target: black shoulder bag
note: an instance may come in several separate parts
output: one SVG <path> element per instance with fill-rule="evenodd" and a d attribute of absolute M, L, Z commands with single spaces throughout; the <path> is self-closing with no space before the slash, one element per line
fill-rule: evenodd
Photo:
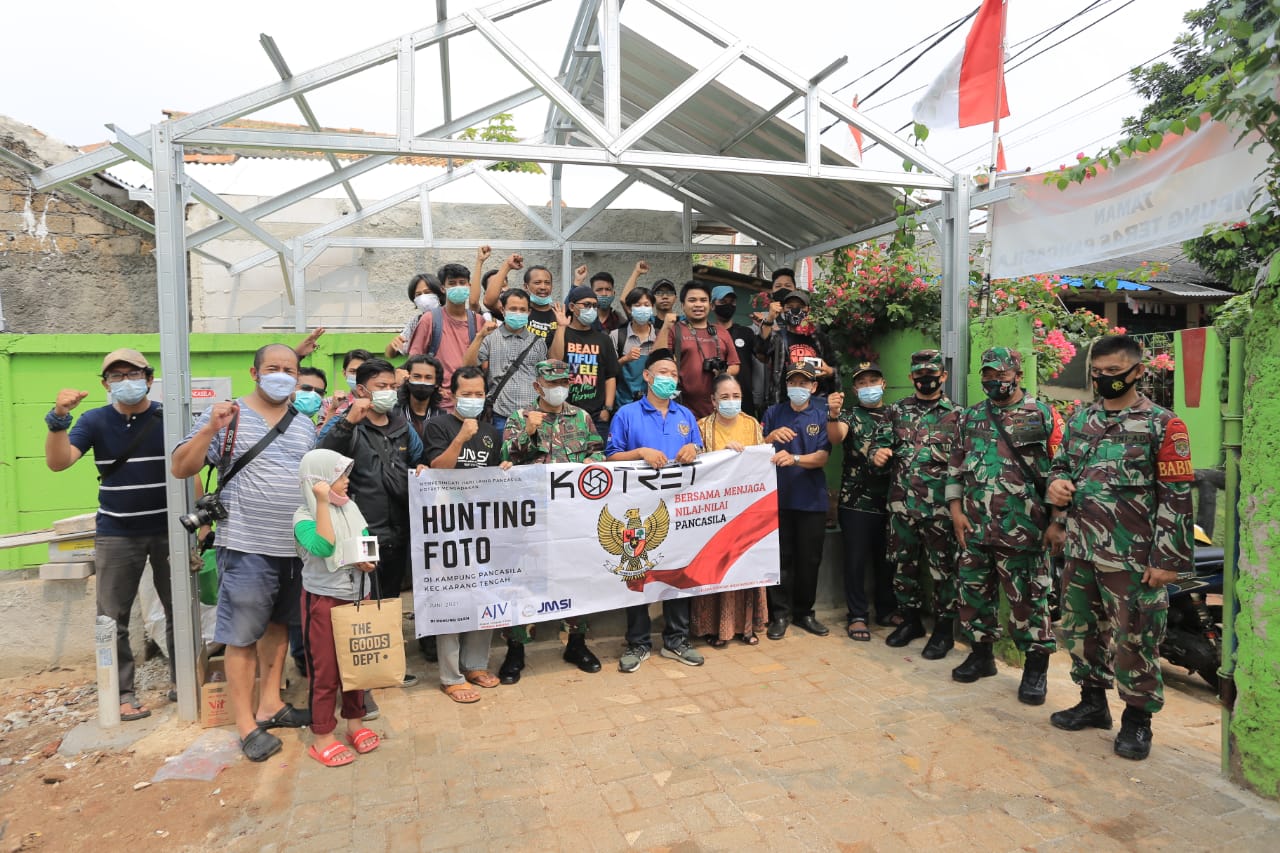
<path fill-rule="evenodd" d="M 516 371 L 539 340 L 535 334 L 532 340 L 507 367 L 501 379 L 486 396 L 485 408 L 481 415 L 482 419 L 492 421 L 493 408 L 501 392 L 514 376 Z"/>
<path fill-rule="evenodd" d="M 253 446 L 233 464 L 225 474 L 220 471 L 218 487 L 215 493 L 220 493 L 230 480 L 250 463 L 277 438 L 286 432 L 297 413 L 291 404 L 285 413 L 276 424 Z M 223 459 L 227 458 L 234 449 L 235 439 L 239 415 L 239 407 L 237 404 L 235 416 L 226 428 L 227 432 L 223 447 Z M 209 479 L 207 475 L 206 480 L 206 495 Z M 213 466 L 209 466 L 211 475 Z"/>
<path fill-rule="evenodd" d="M 98 479 L 100 483 L 119 471 L 129 460 L 141 444 L 159 423 L 162 417 L 162 408 L 158 407 L 153 410 L 154 416 L 143 425 L 123 452 L 117 455 L 116 459 L 109 465 L 98 473 Z"/>

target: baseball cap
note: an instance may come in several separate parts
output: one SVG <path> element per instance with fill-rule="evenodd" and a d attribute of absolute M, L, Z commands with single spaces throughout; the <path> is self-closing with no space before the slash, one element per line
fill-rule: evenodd
<path fill-rule="evenodd" d="M 734 296 L 736 299 L 736 292 L 733 287 L 725 285 L 721 285 L 713 288 L 711 292 L 711 298 L 713 302 L 721 300 L 729 296 Z"/>
<path fill-rule="evenodd" d="M 545 360 L 537 363 L 535 367 L 536 372 L 539 378 L 552 381 L 563 380 L 568 379 L 570 375 L 570 365 L 562 360 Z"/>
<path fill-rule="evenodd" d="M 940 350 L 934 349 L 926 349 L 914 352 L 911 356 L 911 372 L 915 372 L 919 370 L 932 369 L 940 372 L 943 368 L 942 357 Z"/>
<path fill-rule="evenodd" d="M 862 373 L 875 373 L 884 376 L 877 363 L 870 361 L 863 361 L 856 365 L 851 377 L 851 381 L 857 379 Z"/>
<path fill-rule="evenodd" d="M 1019 351 L 1003 346 L 990 347 L 983 352 L 981 359 L 981 368 L 991 368 L 997 370 L 1008 370 L 1021 371 L 1021 357 Z"/>
<path fill-rule="evenodd" d="M 776 297 L 776 301 L 785 303 L 788 299 L 799 299 L 807 307 L 810 303 L 810 295 L 808 291 L 798 289 L 787 291 L 784 295 Z"/>
<path fill-rule="evenodd" d="M 815 381 L 819 379 L 821 375 L 816 367 L 810 364 L 803 362 L 796 362 L 790 364 L 787 369 L 786 378 L 789 379 L 795 375 L 802 375 L 808 379 Z"/>
<path fill-rule="evenodd" d="M 645 368 L 648 369 L 654 364 L 661 361 L 675 361 L 675 357 L 672 351 L 666 348 L 654 349 L 647 357 L 645 363 Z"/>
<path fill-rule="evenodd" d="M 661 290 L 669 290 L 674 293 L 677 289 L 674 283 L 669 279 L 664 278 L 657 281 L 650 289 L 650 293 L 655 293 Z"/>
<path fill-rule="evenodd" d="M 147 369 L 151 367 L 146 358 L 136 350 L 128 348 L 122 348 L 113 351 L 104 358 L 100 373 L 105 373 L 109 366 L 115 363 L 125 363 L 138 368 Z"/>
<path fill-rule="evenodd" d="M 596 294 L 590 287 L 579 285 L 571 289 L 566 300 L 566 304 L 573 304 L 585 299 L 596 299 Z"/>

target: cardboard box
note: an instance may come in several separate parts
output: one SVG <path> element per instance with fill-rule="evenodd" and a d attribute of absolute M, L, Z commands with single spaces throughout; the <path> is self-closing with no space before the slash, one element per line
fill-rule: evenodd
<path fill-rule="evenodd" d="M 41 580 L 83 580 L 94 574 L 95 564 L 91 562 L 48 562 L 40 565 L 39 576 Z"/>
<path fill-rule="evenodd" d="M 205 728 L 229 725 L 234 722 L 234 716 L 229 695 L 228 685 L 225 679 L 225 660 L 222 656 L 208 657 L 206 653 L 201 653 L 198 673 L 201 678 L 200 703 L 200 725 Z M 256 679 L 251 701 L 256 708 L 258 698 L 258 684 Z"/>
<path fill-rule="evenodd" d="M 95 538 L 91 537 L 48 542 L 48 562 L 53 563 L 65 562 L 63 563 L 93 562 L 95 554 Z"/>

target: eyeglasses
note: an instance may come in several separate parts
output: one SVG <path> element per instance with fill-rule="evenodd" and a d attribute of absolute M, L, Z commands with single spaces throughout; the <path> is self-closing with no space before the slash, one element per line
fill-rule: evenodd
<path fill-rule="evenodd" d="M 139 369 L 126 372 L 121 372 L 117 371 L 105 373 L 103 378 L 109 383 L 127 380 L 139 380 L 145 378 L 146 371 Z"/>
<path fill-rule="evenodd" d="M 324 386 L 318 386 L 307 384 L 299 384 L 298 390 L 303 392 L 312 391 L 323 395 L 326 390 Z"/>

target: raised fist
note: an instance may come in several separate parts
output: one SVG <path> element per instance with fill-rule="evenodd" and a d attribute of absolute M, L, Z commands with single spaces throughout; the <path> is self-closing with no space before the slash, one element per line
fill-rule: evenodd
<path fill-rule="evenodd" d="M 543 422 L 544 416 L 540 410 L 533 410 L 526 413 L 526 432 L 531 436 L 535 435 L 538 429 Z"/>
<path fill-rule="evenodd" d="M 524 260 L 521 254 L 512 254 L 507 261 L 507 265 L 513 270 L 519 270 L 523 268 Z"/>
<path fill-rule="evenodd" d="M 488 260 L 491 254 L 491 248 L 488 244 L 480 246 L 477 250 L 476 258 L 477 260 L 477 265 L 481 265 Z"/>
<path fill-rule="evenodd" d="M 369 413 L 372 409 L 372 400 L 367 398 L 354 398 L 345 415 L 345 420 L 352 424 L 356 424 L 363 420 Z"/>
<path fill-rule="evenodd" d="M 478 421 L 473 418 L 463 419 L 460 430 L 459 436 L 464 442 L 468 441 L 478 433 Z"/>
<path fill-rule="evenodd" d="M 641 274 L 648 274 L 652 269 L 646 260 L 639 260 L 635 266 L 635 271 Z"/>
<path fill-rule="evenodd" d="M 312 486 L 313 493 L 319 502 L 327 502 L 329 498 L 331 487 L 330 483 L 322 480 Z"/>
<path fill-rule="evenodd" d="M 88 392 L 71 389 L 64 389 L 59 392 L 57 396 L 54 408 L 58 415 L 66 415 L 88 396 Z"/>
<path fill-rule="evenodd" d="M 480 331 L 481 336 L 487 337 L 488 335 L 497 330 L 499 324 L 494 320 L 490 319 L 490 320 L 485 321 Z"/>

